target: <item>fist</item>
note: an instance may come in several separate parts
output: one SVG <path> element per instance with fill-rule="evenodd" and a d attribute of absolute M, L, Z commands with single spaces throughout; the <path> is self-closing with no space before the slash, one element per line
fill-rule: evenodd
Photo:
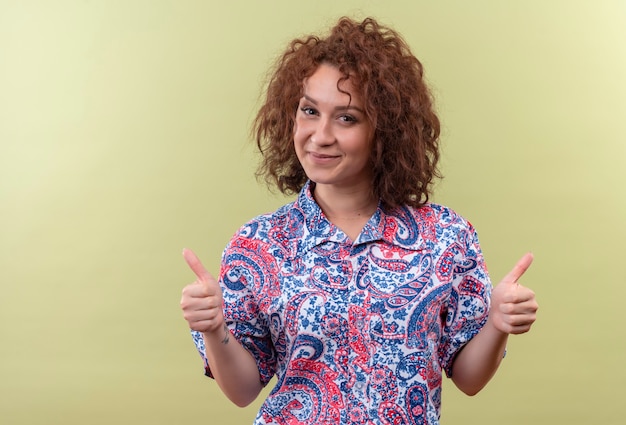
<path fill-rule="evenodd" d="M 525 272 L 530 266 L 533 260 L 533 255 L 527 252 L 518 262 L 515 266 L 492 291 L 491 304 L 491 310 L 489 314 L 489 319 L 496 329 L 504 333 L 511 334 L 521 334 L 529 331 L 536 318 L 536 313 L 538 309 L 538 305 L 533 291 L 519 284 L 518 281 Z"/>
<path fill-rule="evenodd" d="M 183 256 L 189 266 L 196 275 L 196 280 L 183 289 L 180 304 L 183 312 L 183 316 L 188 323 L 191 329 L 197 331 L 204 333 L 208 333 L 224 328 L 223 305 L 222 291 L 218 283 L 209 273 L 204 267 L 198 258 L 191 250 L 185 249 L 183 252 Z"/>

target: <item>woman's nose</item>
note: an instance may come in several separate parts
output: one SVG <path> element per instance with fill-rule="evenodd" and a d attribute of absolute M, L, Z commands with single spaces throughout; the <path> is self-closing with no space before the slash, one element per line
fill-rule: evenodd
<path fill-rule="evenodd" d="M 334 143 L 335 139 L 332 129 L 330 119 L 322 118 L 317 121 L 316 126 L 312 135 L 311 136 L 311 140 L 314 144 L 321 145 L 326 145 Z"/>

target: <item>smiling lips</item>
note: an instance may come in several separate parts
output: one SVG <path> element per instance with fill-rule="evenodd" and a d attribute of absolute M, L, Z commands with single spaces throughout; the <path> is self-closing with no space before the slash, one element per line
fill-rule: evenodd
<path fill-rule="evenodd" d="M 332 155 L 324 154 L 313 152 L 309 152 L 310 157 L 315 161 L 323 162 L 338 158 L 341 157 L 338 155 Z"/>

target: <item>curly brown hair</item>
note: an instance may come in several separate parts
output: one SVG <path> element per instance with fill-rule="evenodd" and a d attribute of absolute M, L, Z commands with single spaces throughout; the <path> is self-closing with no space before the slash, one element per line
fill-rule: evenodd
<path fill-rule="evenodd" d="M 254 121 L 252 130 L 263 158 L 257 171 L 257 177 L 263 177 L 269 186 L 274 185 L 284 194 L 298 193 L 307 181 L 307 177 L 296 156 L 293 140 L 294 123 L 298 104 L 303 94 L 303 80 L 314 73 L 322 62 L 337 67 L 346 79 L 350 79 L 364 102 L 365 115 L 375 129 L 371 160 L 373 171 L 372 187 L 375 196 L 390 208 L 405 205 L 419 207 L 428 201 L 433 180 L 441 175 L 438 171 L 440 122 L 434 111 L 432 96 L 424 80 L 422 65 L 399 34 L 371 18 L 358 22 L 343 16 L 324 39 L 314 35 L 292 41 L 277 62 L 268 83 L 265 99 Z"/>

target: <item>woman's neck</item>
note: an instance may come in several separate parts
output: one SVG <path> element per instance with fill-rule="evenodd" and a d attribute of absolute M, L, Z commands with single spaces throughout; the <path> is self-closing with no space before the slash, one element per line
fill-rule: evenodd
<path fill-rule="evenodd" d="M 316 201 L 326 215 L 333 217 L 338 217 L 346 219 L 365 216 L 370 217 L 376 210 L 378 205 L 378 201 L 369 189 L 350 189 L 342 190 L 323 185 L 316 185 L 313 189 L 313 195 Z"/>
<path fill-rule="evenodd" d="M 322 186 L 316 185 L 313 191 L 313 196 L 329 221 L 346 233 L 354 241 L 361 230 L 377 209 L 378 201 L 371 192 L 370 190 L 340 190 L 326 186 Z"/>

